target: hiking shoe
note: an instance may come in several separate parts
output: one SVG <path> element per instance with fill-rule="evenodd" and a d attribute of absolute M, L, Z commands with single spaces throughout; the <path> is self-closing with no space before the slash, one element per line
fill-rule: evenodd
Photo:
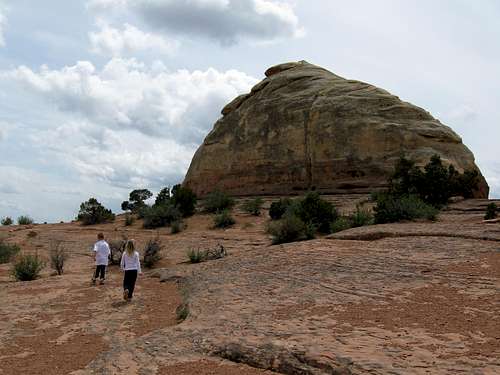
<path fill-rule="evenodd" d="M 128 295 L 129 293 L 127 289 L 126 288 L 123 292 L 123 299 L 127 301 L 128 299 Z"/>
<path fill-rule="evenodd" d="M 103 279 L 100 280 L 100 285 L 103 285 L 105 282 L 105 280 Z"/>
<path fill-rule="evenodd" d="M 96 280 L 94 277 L 91 281 L 92 286 L 93 285 L 96 285 Z"/>

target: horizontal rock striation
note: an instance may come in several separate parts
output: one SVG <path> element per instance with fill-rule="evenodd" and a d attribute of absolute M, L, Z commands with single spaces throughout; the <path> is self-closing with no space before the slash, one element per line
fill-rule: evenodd
<path fill-rule="evenodd" d="M 202 197 L 217 188 L 234 195 L 286 195 L 313 189 L 326 193 L 365 193 L 386 187 L 387 179 L 400 156 L 410 157 L 420 165 L 425 165 L 433 154 L 439 154 L 445 163 L 452 164 L 461 172 L 466 169 L 478 169 L 472 153 L 453 130 L 441 123 L 425 110 L 406 102 L 384 90 L 363 82 L 344 79 L 320 67 L 302 61 L 274 66 L 267 70 L 265 79 L 252 88 L 250 93 L 239 96 L 223 108 L 222 115 L 195 154 L 183 183 Z M 476 197 L 487 197 L 490 189 L 482 175 Z"/>

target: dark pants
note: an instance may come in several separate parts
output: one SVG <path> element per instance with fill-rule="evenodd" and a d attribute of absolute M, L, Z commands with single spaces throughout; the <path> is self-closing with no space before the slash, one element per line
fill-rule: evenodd
<path fill-rule="evenodd" d="M 105 279 L 106 267 L 106 265 L 97 265 L 96 267 L 95 276 L 94 274 L 94 279 L 97 279 L 99 276 L 100 274 L 100 279 L 103 280 Z"/>
<path fill-rule="evenodd" d="M 128 299 L 132 298 L 135 285 L 137 277 L 137 270 L 126 270 L 124 276 L 123 284 L 123 288 L 124 290 L 128 290 Z"/>

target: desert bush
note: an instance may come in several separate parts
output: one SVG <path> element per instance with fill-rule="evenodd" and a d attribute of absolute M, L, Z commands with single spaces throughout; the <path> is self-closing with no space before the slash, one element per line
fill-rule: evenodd
<path fill-rule="evenodd" d="M 37 255 L 28 254 L 24 254 L 17 257 L 13 265 L 12 272 L 13 275 L 17 281 L 29 281 L 34 280 L 38 278 L 41 271 L 45 265 L 44 261 Z"/>
<path fill-rule="evenodd" d="M 30 217 L 26 215 L 22 215 L 17 218 L 17 223 L 20 225 L 30 225 L 34 223 L 34 220 Z"/>
<path fill-rule="evenodd" d="M 149 229 L 153 229 L 167 226 L 171 224 L 172 222 L 180 220 L 182 216 L 180 212 L 176 207 L 171 204 L 164 204 L 166 205 L 155 206 L 151 207 L 145 211 L 144 216 L 143 227 Z"/>
<path fill-rule="evenodd" d="M 257 198 L 245 201 L 242 205 L 242 210 L 245 212 L 250 214 L 254 216 L 258 216 L 260 215 L 262 206 L 264 202 L 262 198 Z"/>
<path fill-rule="evenodd" d="M 288 198 L 284 198 L 274 202 L 272 202 L 270 207 L 269 214 L 272 220 L 280 220 L 287 210 L 291 205 L 292 204 L 292 200 Z"/>
<path fill-rule="evenodd" d="M 163 247 L 160 239 L 158 237 L 149 240 L 146 245 L 143 254 L 144 254 L 143 258 L 143 262 L 144 266 L 148 268 L 152 268 L 161 258 L 160 253 Z"/>
<path fill-rule="evenodd" d="M 90 198 L 88 201 L 84 202 L 80 205 L 80 209 L 77 218 L 83 225 L 91 225 L 109 222 L 114 221 L 115 217 L 111 210 L 107 209 L 100 203 L 94 198 Z"/>
<path fill-rule="evenodd" d="M 300 218 L 295 215 L 287 213 L 279 220 L 270 222 L 268 226 L 268 233 L 271 234 L 273 244 L 277 244 L 297 241 L 306 239 L 306 225 Z"/>
<path fill-rule="evenodd" d="M 190 189 L 179 184 L 172 187 L 172 195 L 171 200 L 173 205 L 178 208 L 181 213 L 183 217 L 187 217 L 191 216 L 195 213 L 197 200 L 196 194 Z"/>
<path fill-rule="evenodd" d="M 438 208 L 446 204 L 450 197 L 459 195 L 468 198 L 472 197 L 474 192 L 477 188 L 479 181 L 479 174 L 477 170 L 467 170 L 461 175 L 452 164 L 446 168 L 443 164 L 439 155 L 433 155 L 428 163 L 424 166 L 423 170 L 416 166 L 414 161 L 402 157 L 396 165 L 394 171 L 389 180 L 389 193 L 395 196 L 401 196 L 416 195 L 424 202 Z"/>
<path fill-rule="evenodd" d="M 181 303 L 176 309 L 176 314 L 177 322 L 179 323 L 185 320 L 189 315 L 189 305 L 186 303 Z"/>
<path fill-rule="evenodd" d="M 132 226 L 135 221 L 135 216 L 134 218 L 133 214 L 128 213 L 126 214 L 125 215 L 125 226 Z"/>
<path fill-rule="evenodd" d="M 349 229 L 352 227 L 352 223 L 350 219 L 342 216 L 339 216 L 336 220 L 331 223 L 331 230 L 330 228 L 331 233 L 336 233 L 344 230 Z"/>
<path fill-rule="evenodd" d="M 184 222 L 180 220 L 176 220 L 171 223 L 171 234 L 175 234 L 179 233 L 184 230 L 186 226 Z"/>
<path fill-rule="evenodd" d="M 27 237 L 30 238 L 32 238 L 37 237 L 38 233 L 35 231 L 30 231 L 27 233 Z"/>
<path fill-rule="evenodd" d="M 11 217 L 5 217 L 1 220 L 1 224 L 4 226 L 8 226 L 13 224 L 13 221 Z"/>
<path fill-rule="evenodd" d="M 214 228 L 226 228 L 230 227 L 235 224 L 235 221 L 228 210 L 224 210 L 219 213 L 215 215 L 213 219 L 214 223 Z"/>
<path fill-rule="evenodd" d="M 204 250 L 196 249 L 189 249 L 187 252 L 187 254 L 188 258 L 191 263 L 199 263 L 203 261 L 205 259 L 206 253 Z"/>
<path fill-rule="evenodd" d="M 157 195 L 153 206 L 158 206 L 162 205 L 170 203 L 169 202 L 171 197 L 170 192 L 170 188 L 168 187 L 164 187 L 166 188 L 161 189 L 159 193 Z"/>
<path fill-rule="evenodd" d="M 234 199 L 225 193 L 221 191 L 216 190 L 207 195 L 203 203 L 204 211 L 211 213 L 219 213 L 225 210 L 231 209 L 234 205 Z"/>
<path fill-rule="evenodd" d="M 492 202 L 493 203 L 488 204 L 486 210 L 486 212 L 484 218 L 486 220 L 496 219 L 497 215 L 498 208 L 496 204 Z"/>
<path fill-rule="evenodd" d="M 319 233 L 329 233 L 331 224 L 338 216 L 336 209 L 332 204 L 322 199 L 318 192 L 308 192 L 306 196 L 293 202 L 293 204 L 286 210 L 301 219 L 303 223 L 313 224 Z"/>
<path fill-rule="evenodd" d="M 219 243 L 216 247 L 209 249 L 204 250 L 198 249 L 189 249 L 187 253 L 188 258 L 191 263 L 198 263 L 210 260 L 214 260 L 223 258 L 227 256 L 227 252 L 224 247 Z"/>
<path fill-rule="evenodd" d="M 424 202 L 417 195 L 401 196 L 395 196 L 391 194 L 378 194 L 377 199 L 377 203 L 374 209 L 375 213 L 374 218 L 376 224 L 419 219 L 435 220 L 439 211 L 431 205 Z"/>
<path fill-rule="evenodd" d="M 122 239 L 108 241 L 111 253 L 110 256 L 110 263 L 114 265 L 120 264 L 121 259 L 122 255 L 125 250 L 125 246 L 128 239 L 125 235 Z"/>
<path fill-rule="evenodd" d="M 352 227 L 359 227 L 373 224 L 374 219 L 372 214 L 370 210 L 361 206 L 362 205 L 358 205 L 356 206 L 356 210 L 350 217 L 350 222 Z"/>
<path fill-rule="evenodd" d="M 11 244 L 7 243 L 0 239 L 0 264 L 7 263 L 11 261 L 11 260 L 20 250 L 19 246 L 15 244 Z"/>
<path fill-rule="evenodd" d="M 64 271 L 64 266 L 65 262 L 68 258 L 68 254 L 66 249 L 61 241 L 55 241 L 50 244 L 49 252 L 50 262 L 51 268 L 55 270 L 58 275 L 62 275 Z"/>

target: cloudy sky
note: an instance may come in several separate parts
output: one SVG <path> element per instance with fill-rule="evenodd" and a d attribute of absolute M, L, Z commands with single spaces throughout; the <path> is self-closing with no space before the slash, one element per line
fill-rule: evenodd
<path fill-rule="evenodd" d="M 163 186 L 181 182 L 195 150 L 212 127 L 224 104 L 262 79 L 265 68 L 278 63 L 305 59 L 343 76 L 372 83 L 426 109 L 461 135 L 465 143 L 473 152 L 492 189 L 492 197 L 500 197 L 500 164 L 498 148 L 500 135 L 500 1 L 490 0 L 272 0 L 0 0 L 0 216 L 29 214 L 38 221 L 68 220 L 75 216 L 80 202 L 93 196 L 115 210 L 133 188 L 146 187 L 156 192 Z"/>

